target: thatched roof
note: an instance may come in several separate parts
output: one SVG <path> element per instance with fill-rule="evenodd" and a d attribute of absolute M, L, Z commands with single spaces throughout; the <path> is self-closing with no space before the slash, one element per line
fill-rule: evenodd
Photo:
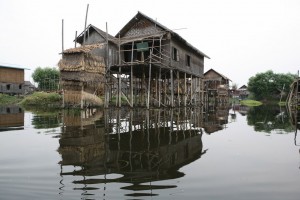
<path fill-rule="evenodd" d="M 96 48 L 101 48 L 105 46 L 105 43 L 100 43 L 96 44 L 86 45 L 74 48 L 71 48 L 64 51 L 63 54 L 81 53 L 88 53 L 92 50 Z"/>
<path fill-rule="evenodd" d="M 92 45 L 87 45 L 76 48 L 66 50 L 63 54 L 63 58 L 59 61 L 58 65 L 60 69 L 60 71 L 65 71 L 74 72 L 83 71 L 95 73 L 105 73 L 105 67 L 106 69 L 105 61 L 103 57 L 94 55 L 88 52 L 96 48 L 102 47 L 103 44 L 94 44 Z"/>

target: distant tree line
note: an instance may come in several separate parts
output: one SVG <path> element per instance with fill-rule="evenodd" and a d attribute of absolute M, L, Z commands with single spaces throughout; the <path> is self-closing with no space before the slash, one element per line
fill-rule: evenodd
<path fill-rule="evenodd" d="M 258 73 L 254 76 L 249 79 L 248 84 L 248 89 L 251 93 L 253 96 L 255 100 L 271 100 L 278 99 L 283 96 L 285 96 L 289 93 L 290 86 L 297 76 L 293 74 L 289 73 L 284 74 L 282 73 L 275 73 L 271 70 L 270 70 L 263 73 Z"/>

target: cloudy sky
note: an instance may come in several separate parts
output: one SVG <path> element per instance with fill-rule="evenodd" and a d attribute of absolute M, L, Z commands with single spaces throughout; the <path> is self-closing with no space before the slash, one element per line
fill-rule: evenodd
<path fill-rule="evenodd" d="M 166 1 L 158 0 L 147 1 L 143 0 L 117 0 L 111 1 L 97 0 L 0 0 L 0 62 L 22 66 L 31 69 L 26 72 L 26 80 L 30 80 L 31 74 L 37 66 L 43 67 L 47 66 L 56 67 L 60 58 L 61 46 L 61 22 L 64 18 L 65 31 L 64 36 L 64 43 L 65 49 L 74 47 L 75 31 L 82 32 L 84 28 L 85 13 L 87 4 L 89 3 L 88 24 L 92 24 L 105 31 L 105 24 L 107 21 L 109 33 L 114 35 L 139 11 L 156 20 L 167 27 L 174 30 L 194 46 L 212 58 L 205 60 L 205 71 L 212 68 L 228 77 L 239 86 L 247 83 L 249 78 L 257 73 L 272 70 L 276 73 L 296 73 L 300 68 L 300 0 L 294 0 L 179 0 Z"/>

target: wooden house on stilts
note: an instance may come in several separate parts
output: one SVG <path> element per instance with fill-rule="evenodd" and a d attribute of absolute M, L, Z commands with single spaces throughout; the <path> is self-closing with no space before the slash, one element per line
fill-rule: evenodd
<path fill-rule="evenodd" d="M 203 101 L 203 85 L 202 81 L 204 66 L 204 58 L 210 58 L 190 44 L 178 34 L 140 12 L 138 12 L 119 32 L 116 36 L 119 52 L 119 62 L 109 67 L 109 71 L 117 77 L 118 83 L 117 91 L 115 93 L 117 97 L 117 106 L 121 107 L 121 97 L 125 98 L 130 107 L 141 106 L 149 108 L 151 106 L 159 107 L 164 106 L 164 107 L 187 106 L 201 105 Z M 122 82 L 125 82 L 126 89 L 122 87 Z M 106 106 L 111 101 L 106 98 Z M 107 92 L 106 97 L 112 97 Z"/>
<path fill-rule="evenodd" d="M 204 87 L 205 93 L 204 97 L 206 102 L 210 102 L 212 101 L 218 103 L 223 103 L 228 102 L 229 98 L 229 83 L 231 80 L 227 77 L 218 72 L 213 69 L 211 69 L 204 73 Z"/>

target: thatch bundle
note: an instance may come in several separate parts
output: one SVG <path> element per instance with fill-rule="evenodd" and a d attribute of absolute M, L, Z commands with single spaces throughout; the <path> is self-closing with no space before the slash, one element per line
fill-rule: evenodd
<path fill-rule="evenodd" d="M 78 106 L 81 104 L 81 100 L 82 100 L 87 103 L 90 104 L 99 106 L 103 105 L 103 101 L 97 96 L 93 94 L 91 94 L 87 92 L 75 90 L 64 90 L 64 101 L 66 104 Z"/>
<path fill-rule="evenodd" d="M 104 74 L 105 72 L 105 67 L 106 67 L 104 58 L 101 56 L 94 55 L 91 51 L 97 48 L 102 48 L 105 46 L 102 44 L 95 44 L 91 45 L 87 45 L 76 48 L 69 49 L 64 51 L 63 54 L 63 58 L 59 61 L 58 65 L 60 69 L 60 71 L 64 71 L 73 72 L 84 71 L 93 73 L 97 73 Z"/>
<path fill-rule="evenodd" d="M 64 124 L 69 127 L 71 126 L 75 127 L 80 126 L 80 127 L 84 127 L 87 129 L 89 129 L 90 128 L 85 126 L 93 125 L 96 123 L 94 122 L 102 118 L 103 118 L 103 112 L 98 110 L 97 112 L 94 112 L 91 116 L 87 116 L 85 119 L 85 116 L 82 112 L 80 116 L 68 115 L 64 115 L 63 120 L 64 118 Z M 77 137 L 81 134 L 77 132 L 72 132 L 69 134 L 73 134 L 74 133 Z M 95 133 L 91 131 L 88 131 L 89 136 Z M 95 134 L 99 134 L 99 130 L 98 132 L 97 130 Z M 94 128 L 94 126 L 91 127 Z M 74 135 L 73 137 L 75 137 Z"/>
<path fill-rule="evenodd" d="M 103 48 L 105 47 L 105 43 L 100 43 L 98 44 L 94 44 L 86 45 L 74 48 L 71 48 L 64 51 L 63 54 L 67 54 L 80 53 L 88 53 L 92 50 L 98 48 Z"/>
<path fill-rule="evenodd" d="M 105 78 L 103 74 L 93 73 L 86 72 L 82 71 L 78 72 L 71 72 L 61 71 L 61 80 L 64 81 L 71 81 L 76 82 L 76 81 L 80 82 L 84 82 L 90 84 L 94 84 L 103 83 L 105 82 Z"/>
<path fill-rule="evenodd" d="M 64 93 L 64 100 L 66 104 L 76 105 L 80 105 L 81 101 L 81 91 L 69 90 L 65 90 Z"/>

